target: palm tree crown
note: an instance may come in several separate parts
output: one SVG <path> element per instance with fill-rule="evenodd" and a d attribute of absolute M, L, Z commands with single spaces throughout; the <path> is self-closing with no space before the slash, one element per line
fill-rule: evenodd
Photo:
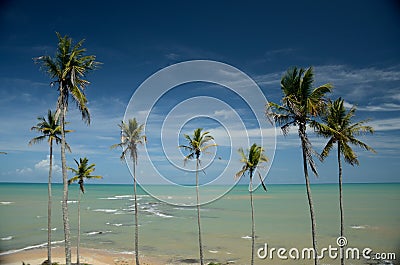
<path fill-rule="evenodd" d="M 45 117 L 38 117 L 37 120 L 39 121 L 38 124 L 32 127 L 31 130 L 36 131 L 43 134 L 34 138 L 29 141 L 29 145 L 35 144 L 40 142 L 47 138 L 49 143 L 53 141 L 57 144 L 61 143 L 61 127 L 58 120 L 55 115 L 51 110 L 48 110 L 47 119 L 47 121 Z M 71 151 L 69 146 L 70 145 L 66 144 L 67 150 Z M 67 130 L 64 132 L 69 133 L 67 132 L 72 132 L 72 130 Z"/>
<path fill-rule="evenodd" d="M 327 115 L 323 117 L 324 124 L 317 124 L 314 126 L 319 134 L 325 137 L 330 138 L 323 150 L 321 156 L 324 160 L 328 156 L 332 148 L 335 143 L 340 143 L 340 152 L 343 156 L 346 162 L 352 165 L 360 165 L 356 154 L 349 145 L 350 144 L 354 145 L 375 153 L 375 150 L 355 137 L 364 134 L 374 134 L 374 130 L 371 126 L 363 125 L 370 120 L 364 120 L 353 124 L 351 119 L 355 116 L 356 107 L 353 106 L 347 113 L 344 104 L 344 100 L 341 98 L 338 99 L 330 103 L 328 107 Z"/>
<path fill-rule="evenodd" d="M 268 102 L 266 114 L 269 119 L 273 119 L 277 124 L 281 125 L 282 132 L 286 135 L 289 131 L 290 126 L 298 126 L 299 130 L 299 136 L 303 145 L 304 145 L 308 162 L 314 174 L 318 175 L 312 155 L 316 154 L 311 147 L 311 144 L 306 133 L 306 125 L 309 123 L 314 124 L 315 119 L 324 113 L 327 103 L 325 96 L 328 93 L 332 91 L 333 86 L 328 83 L 318 87 L 312 88 L 314 80 L 313 68 L 311 66 L 306 70 L 302 68 L 299 69 L 295 67 L 288 70 L 281 80 L 281 88 L 283 93 L 282 106 L 272 102 Z"/>
<path fill-rule="evenodd" d="M 75 176 L 68 180 L 68 184 L 70 184 L 77 181 L 80 186 L 80 190 L 81 190 L 83 194 L 85 190 L 84 187 L 84 180 L 87 179 L 91 179 L 93 178 L 100 179 L 103 177 L 101 176 L 91 175 L 95 170 L 95 164 L 92 164 L 88 165 L 88 160 L 85 156 L 84 159 L 80 158 L 79 163 L 75 158 L 74 160 L 77 166 L 77 169 L 76 169 L 69 167 L 69 171 L 70 169 L 75 175 Z"/>
<path fill-rule="evenodd" d="M 131 119 L 129 119 L 128 124 L 121 121 L 121 124 L 117 125 L 121 128 L 121 142 L 117 144 L 114 144 L 111 148 L 123 147 L 123 151 L 120 158 L 123 159 L 127 156 L 127 152 L 136 165 L 137 164 L 138 150 L 137 148 L 138 144 L 143 145 L 147 141 L 147 137 L 143 134 L 144 128 L 144 124 L 139 125 L 135 117 Z"/>
<path fill-rule="evenodd" d="M 180 145 L 179 147 L 189 151 L 189 154 L 185 156 L 184 162 L 188 161 L 187 160 L 195 158 L 195 159 L 199 159 L 201 154 L 211 147 L 216 146 L 216 144 L 210 144 L 206 145 L 208 141 L 209 142 L 215 139 L 210 135 L 208 134 L 211 132 L 205 131 L 207 132 L 202 132 L 203 128 L 198 128 L 194 130 L 193 137 L 189 135 L 185 134 L 184 135 L 187 141 L 187 145 Z"/>
<path fill-rule="evenodd" d="M 241 157 L 241 161 L 244 165 L 240 171 L 236 173 L 235 178 L 239 178 L 243 176 L 246 172 L 249 172 L 250 178 L 252 178 L 254 172 L 259 165 L 264 162 L 268 162 L 268 158 L 265 156 L 263 148 L 254 143 L 250 148 L 247 155 L 244 152 L 243 148 L 239 148 L 239 150 L 238 151 Z M 261 175 L 258 173 L 262 185 L 264 189 L 265 190 L 267 189 L 266 188 L 263 182 Z"/>
<path fill-rule="evenodd" d="M 64 107 L 67 108 L 69 95 L 71 95 L 78 107 L 82 115 L 82 119 L 89 124 L 90 122 L 90 114 L 86 105 L 87 99 L 83 91 L 90 82 L 85 79 L 87 72 L 96 68 L 100 63 L 95 61 L 96 57 L 93 55 L 85 55 L 86 49 L 82 47 L 84 40 L 79 41 L 77 44 L 73 45 L 71 38 L 66 35 L 63 38 L 57 31 L 58 42 L 59 40 L 57 51 L 55 57 L 53 58 L 49 56 L 41 56 L 34 59 L 38 63 L 46 70 L 50 77 L 54 79 L 51 83 L 53 85 L 58 82 L 59 86 L 60 98 L 58 98 L 57 109 L 60 110 Z"/>

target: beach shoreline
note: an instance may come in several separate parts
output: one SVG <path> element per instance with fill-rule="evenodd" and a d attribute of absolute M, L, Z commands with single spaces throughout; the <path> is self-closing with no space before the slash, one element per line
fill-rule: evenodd
<path fill-rule="evenodd" d="M 113 252 L 102 249 L 80 248 L 80 263 L 82 264 L 86 263 L 96 265 L 129 265 L 134 264 L 134 254 L 130 254 Z M 25 250 L 20 252 L 8 254 L 0 256 L 0 264 L 5 265 L 22 265 L 23 263 L 33 265 L 39 265 L 47 259 L 47 248 Z M 52 250 L 52 263 L 57 262 L 60 264 L 65 264 L 65 255 L 63 247 L 54 247 Z M 140 259 L 142 265 L 156 265 L 167 264 L 159 259 L 158 259 L 141 255 Z M 71 249 L 72 263 L 75 264 L 76 260 L 76 249 L 75 247 Z"/>

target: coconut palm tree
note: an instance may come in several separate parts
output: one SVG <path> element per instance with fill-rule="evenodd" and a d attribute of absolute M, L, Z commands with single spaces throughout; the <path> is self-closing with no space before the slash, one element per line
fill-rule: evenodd
<path fill-rule="evenodd" d="M 125 159 L 128 155 L 132 160 L 133 166 L 134 196 L 135 220 L 135 253 L 136 265 L 139 265 L 139 244 L 138 221 L 138 215 L 137 194 L 137 190 L 136 169 L 138 154 L 138 144 L 143 145 L 147 140 L 146 136 L 143 134 L 144 128 L 144 124 L 139 125 L 136 120 L 136 118 L 131 118 L 133 119 L 129 119 L 128 124 L 124 123 L 123 121 L 118 125 L 121 130 L 121 142 L 110 147 L 113 148 L 122 147 L 123 151 L 121 155 L 121 160 Z"/>
<path fill-rule="evenodd" d="M 216 146 L 216 144 L 206 144 L 210 141 L 215 139 L 210 135 L 208 131 L 202 132 L 203 128 L 198 128 L 194 130 L 193 137 L 188 136 L 190 135 L 183 134 L 187 141 L 187 145 L 180 145 L 179 148 L 183 148 L 190 153 L 184 157 L 184 164 L 187 160 L 195 158 L 196 160 L 196 201 L 197 211 L 198 233 L 199 243 L 200 261 L 201 265 L 204 265 L 203 251 L 201 235 L 200 211 L 199 188 L 199 183 L 198 174 L 200 162 L 200 158 L 201 154 L 205 152 L 210 147 Z"/>
<path fill-rule="evenodd" d="M 82 119 L 88 124 L 90 124 L 90 114 L 87 105 L 87 99 L 84 90 L 90 83 L 86 78 L 86 74 L 97 67 L 99 63 L 95 61 L 96 57 L 93 55 L 85 55 L 86 50 L 83 46 L 84 40 L 80 41 L 74 45 L 72 39 L 66 35 L 63 37 L 58 33 L 56 33 L 58 40 L 58 45 L 56 53 L 54 57 L 47 56 L 41 56 L 34 59 L 49 75 L 52 79 L 51 86 L 57 85 L 57 89 L 59 94 L 57 102 L 57 109 L 56 116 L 59 117 L 61 129 L 61 156 L 63 183 L 63 194 L 62 205 L 65 247 L 66 265 L 71 265 L 71 253 L 70 232 L 68 212 L 68 181 L 66 159 L 65 151 L 66 147 L 65 128 L 66 115 L 68 110 L 68 105 L 70 96 L 77 106 L 82 115 Z"/>
<path fill-rule="evenodd" d="M 48 187 L 48 243 L 47 247 L 48 255 L 48 264 L 52 264 L 51 251 L 51 221 L 52 197 L 52 176 L 53 154 L 53 140 L 58 145 L 61 141 L 61 127 L 58 120 L 56 119 L 55 114 L 48 110 L 47 121 L 45 117 L 38 117 L 37 120 L 39 121 L 36 125 L 31 128 L 31 130 L 36 131 L 43 134 L 34 138 L 29 141 L 29 145 L 35 144 L 40 142 L 47 138 L 49 145 L 49 164 Z M 66 144 L 66 148 L 70 151 L 70 148 L 68 144 Z M 65 132 L 71 132 L 71 130 L 65 130 Z"/>
<path fill-rule="evenodd" d="M 345 162 L 346 162 L 353 166 L 359 164 L 357 156 L 350 146 L 350 144 L 355 145 L 375 153 L 375 150 L 360 140 L 356 139 L 356 136 L 369 133 L 373 135 L 374 129 L 370 126 L 364 125 L 368 120 L 352 123 L 352 119 L 355 114 L 356 108 L 354 105 L 346 114 L 346 109 L 344 106 L 344 101 L 341 97 L 333 102 L 330 102 L 326 116 L 323 117 L 323 124 L 317 123 L 313 126 L 316 130 L 318 134 L 323 136 L 329 139 L 321 154 L 322 159 L 325 159 L 329 154 L 336 142 L 337 146 L 337 154 L 339 177 L 338 181 L 339 187 L 339 197 L 340 219 L 340 236 L 344 237 L 344 216 L 343 205 L 342 182 L 342 169 L 341 156 L 343 156 Z M 344 265 L 344 254 L 341 257 L 341 264 Z"/>
<path fill-rule="evenodd" d="M 84 183 L 85 179 L 100 179 L 103 177 L 101 176 L 95 175 L 91 175 L 95 170 L 95 164 L 92 164 L 88 165 L 88 160 L 85 156 L 84 159 L 80 158 L 79 163 L 75 158 L 74 160 L 77 166 L 77 169 L 76 169 L 69 167 L 68 169 L 72 171 L 75 175 L 70 179 L 68 180 L 68 184 L 70 184 L 74 182 L 78 182 L 79 186 L 78 209 L 78 225 L 77 248 L 77 265 L 80 265 L 79 255 L 80 239 L 80 219 L 81 221 L 80 214 L 80 208 L 81 196 L 85 191 L 84 187 Z"/>
<path fill-rule="evenodd" d="M 254 143 L 250 148 L 247 155 L 244 152 L 243 148 L 239 148 L 238 151 L 241 157 L 241 161 L 244 165 L 240 171 L 236 173 L 235 178 L 237 179 L 243 176 L 247 172 L 249 172 L 250 181 L 249 188 L 251 208 L 252 231 L 251 260 L 251 265 L 255 264 L 254 263 L 255 241 L 255 226 L 254 215 L 253 192 L 253 175 L 255 171 L 259 166 L 262 162 L 268 162 L 268 158 L 265 156 L 263 148 Z M 267 190 L 264 184 L 261 176 L 259 172 L 258 173 L 262 185 L 265 191 Z"/>
<path fill-rule="evenodd" d="M 319 117 L 323 113 L 326 106 L 326 102 L 325 95 L 332 90 L 332 84 L 325 84 L 316 88 L 312 88 L 314 80 L 313 68 L 303 69 L 294 67 L 285 73 L 281 80 L 281 89 L 283 93 L 282 105 L 277 104 L 272 102 L 268 103 L 266 114 L 269 119 L 274 119 L 276 123 L 280 125 L 284 135 L 287 135 L 290 126 L 297 126 L 302 149 L 303 167 L 309 207 L 310 213 L 312 236 L 312 241 L 314 252 L 314 264 L 318 265 L 318 253 L 316 235 L 316 223 L 308 172 L 308 164 L 315 175 L 318 175 L 316 167 L 313 158 L 314 151 L 312 147 L 306 132 L 307 124 Z"/>

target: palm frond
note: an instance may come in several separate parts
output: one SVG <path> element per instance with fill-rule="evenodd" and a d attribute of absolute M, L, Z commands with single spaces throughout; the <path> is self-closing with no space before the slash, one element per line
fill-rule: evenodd
<path fill-rule="evenodd" d="M 201 152 L 206 153 L 207 153 L 206 150 L 212 147 L 216 147 L 218 145 L 216 144 L 211 144 L 204 146 L 200 148 L 201 150 Z"/>
<path fill-rule="evenodd" d="M 244 165 L 241 170 L 236 173 L 235 175 L 235 179 L 239 179 L 240 178 L 244 175 L 247 170 L 247 166 L 245 165 Z"/>
<path fill-rule="evenodd" d="M 321 160 L 323 159 L 319 157 L 321 156 L 313 149 L 306 132 L 301 132 L 303 131 L 299 130 L 299 136 L 301 140 L 302 144 L 302 149 L 303 147 L 306 157 L 306 159 L 314 175 L 318 177 L 318 173 L 316 165 L 313 158 L 313 155 L 316 156 Z"/>
<path fill-rule="evenodd" d="M 260 182 L 262 185 L 263 189 L 267 192 L 267 189 L 263 181 L 261 174 L 258 172 L 257 171 L 260 181 Z"/>
<path fill-rule="evenodd" d="M 44 135 L 40 136 L 38 136 L 30 140 L 28 144 L 30 145 L 39 143 L 43 141 L 45 138 L 46 140 L 46 136 Z"/>
<path fill-rule="evenodd" d="M 344 158 L 347 163 L 353 166 L 355 165 L 359 165 L 359 160 L 358 162 L 357 156 L 350 146 L 346 143 L 348 142 L 344 142 L 340 144 L 341 149 L 340 151 L 343 155 Z"/>
<path fill-rule="evenodd" d="M 330 138 L 326 145 L 325 146 L 321 154 L 321 157 L 323 161 L 326 157 L 328 157 L 329 154 L 331 150 L 332 149 L 335 142 L 335 139 L 334 138 Z"/>

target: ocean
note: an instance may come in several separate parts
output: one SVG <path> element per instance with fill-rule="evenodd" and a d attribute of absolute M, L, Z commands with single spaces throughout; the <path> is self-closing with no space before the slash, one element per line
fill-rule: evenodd
<path fill-rule="evenodd" d="M 256 264 L 312 264 L 312 261 L 301 257 L 302 251 L 312 246 L 308 204 L 304 185 L 269 185 L 267 193 L 260 189 L 254 192 L 256 239 Z M 345 235 L 347 242 L 346 248 L 350 248 L 348 264 L 378 264 L 362 257 L 362 253 L 366 248 L 370 256 L 377 253 L 389 260 L 395 257 L 400 260 L 400 184 L 344 184 Z M 133 253 L 134 247 L 133 185 L 123 185 L 87 184 L 81 203 L 81 247 L 93 248 L 124 253 Z M 156 199 L 139 189 L 138 193 L 139 215 L 139 250 L 141 255 L 156 257 L 171 263 L 183 263 L 198 258 L 197 216 L 195 207 L 171 205 Z M 205 261 L 217 261 L 225 263 L 242 264 L 250 264 L 251 230 L 250 205 L 248 187 L 239 184 L 219 199 L 201 206 L 202 237 Z M 0 255 L 17 252 L 26 249 L 45 247 L 47 240 L 47 184 L 26 184 L 0 183 Z M 339 264 L 339 259 L 334 257 L 340 226 L 340 219 L 338 205 L 338 192 L 336 184 L 311 185 L 316 214 L 318 246 L 320 250 L 326 248 L 323 264 Z M 53 217 L 52 236 L 55 246 L 63 246 L 63 235 L 61 205 L 62 184 L 53 184 Z M 69 208 L 72 242 L 72 246 L 76 246 L 78 185 L 71 185 L 69 195 Z M 174 192 L 174 186 L 153 186 L 161 193 L 169 194 L 169 199 L 185 195 Z M 360 259 L 350 255 L 356 249 L 360 251 Z M 214 185 L 213 190 L 222 192 L 226 187 Z M 278 256 L 278 247 L 287 250 Z M 271 253 L 272 247 L 277 250 Z"/>

